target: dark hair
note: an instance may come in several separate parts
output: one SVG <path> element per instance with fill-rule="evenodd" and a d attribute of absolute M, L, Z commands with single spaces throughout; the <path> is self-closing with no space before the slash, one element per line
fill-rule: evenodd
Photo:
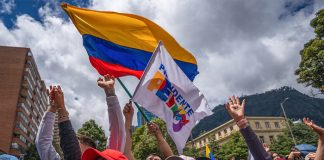
<path fill-rule="evenodd" d="M 93 140 L 89 137 L 84 135 L 78 134 L 77 133 L 77 137 L 79 141 L 81 144 L 89 146 L 95 149 L 96 149 L 96 143 L 93 141 L 95 140 Z"/>
<path fill-rule="evenodd" d="M 161 158 L 162 159 L 157 153 L 152 153 L 148 155 L 146 159 L 151 156 L 156 156 Z"/>

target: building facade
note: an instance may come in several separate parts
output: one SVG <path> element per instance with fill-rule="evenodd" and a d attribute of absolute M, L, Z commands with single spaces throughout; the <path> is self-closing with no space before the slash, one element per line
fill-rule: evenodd
<path fill-rule="evenodd" d="M 39 124 L 43 115 L 47 108 L 48 102 L 45 83 L 41 78 L 32 54 L 29 48 L 21 48 L 0 46 L 0 114 L 0 149 L 2 152 L 22 157 L 30 145 L 34 144 Z M 58 136 L 58 130 L 56 130 L 54 135 Z"/>
<path fill-rule="evenodd" d="M 259 138 L 262 143 L 272 144 L 271 143 L 272 141 L 278 137 L 276 136 L 283 134 L 283 129 L 287 128 L 286 127 L 286 123 L 284 117 L 254 117 L 250 116 L 252 117 L 246 117 L 251 127 Z M 239 129 L 233 119 L 224 124 L 205 133 L 204 133 L 186 144 L 189 146 L 193 146 L 192 145 L 198 149 L 204 149 L 205 145 L 209 143 L 209 141 L 214 140 L 216 140 L 217 143 L 221 145 L 225 143 L 230 139 L 230 135 L 234 133 L 239 131 Z"/>

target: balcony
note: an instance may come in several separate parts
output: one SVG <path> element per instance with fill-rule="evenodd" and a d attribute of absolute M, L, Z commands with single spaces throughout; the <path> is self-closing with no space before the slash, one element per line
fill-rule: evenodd
<path fill-rule="evenodd" d="M 23 83 L 23 87 L 25 87 L 27 89 L 33 89 L 33 87 L 29 78 L 28 79 L 28 75 L 25 74 Z"/>
<path fill-rule="evenodd" d="M 30 113 L 30 112 L 26 106 L 25 103 L 19 103 L 18 106 L 20 109 L 21 107 L 23 111 L 24 110 L 27 114 L 29 117 Z"/>
<path fill-rule="evenodd" d="M 21 97 L 26 98 L 27 98 L 28 92 L 27 94 L 27 89 L 22 89 L 20 93 Z"/>

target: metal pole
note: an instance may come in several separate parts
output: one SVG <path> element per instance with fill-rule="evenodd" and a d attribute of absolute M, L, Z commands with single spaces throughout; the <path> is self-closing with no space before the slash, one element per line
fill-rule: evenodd
<path fill-rule="evenodd" d="M 134 103 L 135 105 L 142 115 L 148 124 L 150 121 L 143 111 L 140 107 L 135 101 Z M 122 81 L 118 78 L 116 78 L 120 84 L 126 92 L 131 99 L 133 97 Z"/>
<path fill-rule="evenodd" d="M 282 110 L 285 118 L 285 120 L 287 124 L 289 130 L 292 138 L 295 145 L 297 145 L 296 142 L 296 141 L 293 134 L 289 123 L 284 109 L 283 104 L 289 99 L 287 98 L 286 97 L 284 101 L 280 103 L 281 107 Z"/>

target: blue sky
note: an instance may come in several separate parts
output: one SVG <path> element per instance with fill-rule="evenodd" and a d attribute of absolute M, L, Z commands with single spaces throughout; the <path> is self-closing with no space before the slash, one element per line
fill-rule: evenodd
<path fill-rule="evenodd" d="M 21 15 L 26 14 L 32 17 L 37 21 L 42 21 L 42 17 L 40 16 L 38 11 L 40 7 L 47 5 L 51 8 L 52 8 L 58 11 L 58 12 L 57 16 L 61 17 L 67 20 L 68 17 L 66 15 L 63 10 L 61 10 L 57 7 L 64 1 L 47 0 L 15 0 L 10 2 L 10 0 L 5 0 L 1 3 L 0 4 L 0 8 L 3 8 L 4 2 L 8 1 L 7 2 L 12 4 L 10 8 L 10 11 L 4 12 L 6 13 L 1 13 L 0 18 L 8 28 L 12 28 L 14 26 L 17 16 Z M 63 2 L 69 3 L 69 4 L 81 7 L 86 7 L 90 5 L 90 1 L 86 0 L 66 0 Z"/>
<path fill-rule="evenodd" d="M 310 89 L 296 82 L 296 77 L 294 73 L 300 61 L 299 51 L 303 48 L 304 44 L 314 37 L 313 29 L 309 25 L 310 21 L 318 10 L 324 8 L 324 0 L 227 0 L 209 0 L 205 1 L 189 0 L 184 1 L 174 0 L 93 0 L 89 1 L 65 0 L 70 4 L 92 9 L 122 12 L 137 14 L 148 18 L 160 25 L 172 35 L 179 43 L 196 57 L 200 74 L 196 78 L 194 83 L 205 95 L 210 105 L 215 106 L 226 101 L 228 95 L 245 95 L 259 93 L 284 86 L 291 86 L 306 94 L 310 94 Z M 100 124 L 106 128 L 108 119 L 106 112 L 106 106 L 104 92 L 97 86 L 96 81 L 99 75 L 91 66 L 86 53 L 82 45 L 82 40 L 79 33 L 60 7 L 61 1 L 49 0 L 2 0 L 0 4 L 0 45 L 26 47 L 31 48 L 41 75 L 47 84 L 61 84 L 64 90 L 67 104 L 75 128 L 80 127 L 82 123 L 91 118 L 95 119 Z M 128 102 L 128 96 L 117 83 L 116 88 L 120 101 L 121 106 Z M 135 77 L 123 77 L 122 79 L 132 92 L 138 81 Z"/>

